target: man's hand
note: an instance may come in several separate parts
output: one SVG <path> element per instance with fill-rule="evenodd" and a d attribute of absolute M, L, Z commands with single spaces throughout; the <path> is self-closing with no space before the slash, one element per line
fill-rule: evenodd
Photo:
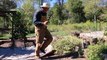
<path fill-rule="evenodd" d="M 46 22 L 43 22 L 44 26 L 44 28 L 47 28 L 48 21 L 44 21 Z"/>
<path fill-rule="evenodd" d="M 45 20 L 44 25 L 47 25 L 48 23 L 48 21 L 46 21 Z"/>

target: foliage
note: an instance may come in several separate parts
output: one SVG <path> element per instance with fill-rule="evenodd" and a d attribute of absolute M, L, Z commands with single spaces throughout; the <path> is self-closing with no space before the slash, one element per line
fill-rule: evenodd
<path fill-rule="evenodd" d="M 15 2 L 11 0 L 0 0 L 0 10 L 4 10 L 2 11 L 7 10 L 15 9 L 17 7 Z"/>
<path fill-rule="evenodd" d="M 16 9 L 17 5 L 16 4 L 13 0 L 0 0 L 0 11 L 7 11 L 11 11 L 11 9 Z M 11 26 L 11 21 L 9 21 L 11 14 L 4 14 L 1 12 L 0 15 L 7 15 L 5 16 L 0 17 L 0 18 L 4 18 L 2 19 L 0 19 L 1 20 L 0 23 L 0 27 L 4 28 L 8 28 L 7 29 Z M 3 26 L 3 24 L 4 24 L 4 25 Z"/>
<path fill-rule="evenodd" d="M 62 10 L 64 10 L 60 7 L 61 6 L 56 3 L 53 8 L 52 8 L 50 12 L 52 12 L 53 13 L 51 18 L 50 19 L 50 24 L 55 24 L 59 25 L 63 23 L 63 15 Z M 49 15 L 50 15 L 50 14 L 49 13 Z"/>
<path fill-rule="evenodd" d="M 82 6 L 82 1 L 78 0 L 68 0 L 66 4 L 67 6 L 67 8 L 70 14 L 73 19 L 73 22 L 80 23 L 81 22 L 85 22 L 86 21 L 85 16 L 85 14 L 83 10 L 84 8 L 84 6 Z"/>
<path fill-rule="evenodd" d="M 19 12 L 18 13 L 17 11 L 16 16 L 14 16 L 14 20 L 12 21 L 13 23 L 13 38 L 16 39 L 21 38 L 25 38 L 27 34 L 27 31 L 28 33 L 26 26 L 27 28 L 26 23 L 24 20 L 23 21 L 21 16 L 23 15 Z"/>
<path fill-rule="evenodd" d="M 4 20 L 3 22 L 3 18 L 0 17 L 0 28 L 1 28 L 5 27 L 3 25 Z M 2 23 L 1 24 L 1 22 L 2 22 Z"/>
<path fill-rule="evenodd" d="M 86 14 L 85 15 L 87 19 L 93 21 L 91 20 L 95 19 L 95 16 L 97 20 L 99 16 L 103 13 L 101 7 L 100 9 L 98 4 L 100 3 L 100 0 L 87 0 L 84 2 L 84 6 L 85 6 L 84 10 Z"/>
<path fill-rule="evenodd" d="M 56 53 L 61 55 L 64 54 L 74 52 L 74 50 L 73 50 L 75 46 L 80 45 L 82 43 L 80 42 L 81 40 L 75 37 L 67 36 L 63 37 L 60 41 L 60 39 L 54 42 L 53 44 L 54 48 L 56 51 Z"/>
<path fill-rule="evenodd" d="M 107 31 L 106 32 L 105 30 L 104 35 L 107 36 Z"/>
<path fill-rule="evenodd" d="M 88 47 L 87 53 L 88 52 L 87 54 L 88 60 L 104 60 L 104 58 L 102 54 L 103 53 L 107 53 L 106 51 L 107 49 L 107 44 L 104 44 L 100 45 L 96 45 L 92 46 L 94 45 Z"/>
<path fill-rule="evenodd" d="M 101 30 L 106 30 L 107 28 L 106 29 L 107 23 L 105 22 L 103 22 L 97 23 L 97 27 L 96 24 L 94 22 L 88 21 L 85 23 L 80 23 L 76 24 L 78 23 L 70 24 L 56 25 L 52 25 L 51 23 L 48 27 L 48 29 L 53 33 L 51 34 L 58 35 L 67 35 L 71 33 L 69 32 L 76 31 L 84 31 L 85 32 L 96 31 L 96 29 Z"/>
<path fill-rule="evenodd" d="M 76 24 L 78 23 L 70 24 L 56 25 L 49 24 L 48 27 L 49 31 L 53 34 L 51 35 L 60 36 L 64 36 L 72 34 L 70 33 L 76 31 L 81 31 L 86 32 L 95 31 L 96 29 L 96 24 L 90 21 L 85 22 L 87 23 L 82 23 Z M 105 22 L 100 22 L 101 26 L 97 25 L 97 28 L 100 28 L 101 30 L 105 30 L 105 36 L 107 33 L 106 32 L 107 28 L 105 27 L 107 27 L 107 23 Z M 23 17 L 21 20 L 22 23 L 23 21 L 25 28 L 26 26 L 25 30 L 27 28 L 26 25 L 27 27 L 26 22 L 27 21 L 23 20 Z M 30 29 L 33 34 L 34 32 L 34 26 L 30 26 Z M 18 19 L 19 19 L 19 18 L 18 17 Z M 19 23 L 19 25 L 20 25 L 20 24 Z"/>
<path fill-rule="evenodd" d="M 67 2 L 65 2 L 61 5 L 58 0 L 56 4 L 54 4 L 54 6 L 50 8 L 50 11 L 48 13 L 48 17 L 50 18 L 49 20 L 50 24 L 54 24 L 59 25 L 68 24 L 72 23 L 73 25 L 72 26 L 69 31 L 72 29 L 76 29 L 77 28 L 79 30 L 86 29 L 84 30 L 88 29 L 87 30 L 91 28 L 91 30 L 96 30 L 97 26 L 96 28 L 95 24 L 92 24 L 92 26 L 88 25 L 87 27 L 87 23 L 86 23 L 82 25 L 81 25 L 82 23 L 79 22 L 84 22 L 86 21 L 85 16 L 86 15 L 88 21 L 92 21 L 93 18 L 94 20 L 94 14 L 95 16 L 94 11 L 95 13 L 94 8 L 96 8 L 97 8 L 96 11 L 97 20 L 98 18 L 100 22 L 99 16 L 101 16 L 103 11 L 102 10 L 102 9 L 97 6 L 98 7 L 96 7 L 95 2 L 97 3 L 98 2 L 99 4 L 99 1 L 90 0 L 92 1 L 87 0 L 84 2 L 80 0 L 74 1 L 76 0 L 67 0 Z M 34 31 L 34 27 L 32 21 L 34 10 L 34 4 L 35 6 L 36 4 L 35 8 L 36 7 L 35 9 L 37 10 L 40 8 L 37 8 L 38 4 L 40 4 L 41 1 L 39 0 L 28 0 L 30 1 L 23 0 L 24 2 L 22 7 L 20 8 L 19 9 L 23 15 L 22 14 L 23 20 L 27 21 L 26 22 L 26 25 L 29 32 L 29 33 L 33 33 Z M 78 23 L 80 23 L 80 24 L 73 24 L 75 22 Z M 105 15 L 103 20 L 107 19 L 106 18 Z M 48 1 L 49 4 L 51 1 Z M 44 1 L 48 2 L 45 0 L 44 0 Z M 55 30 L 54 27 L 53 29 Z M 56 30 L 58 30 L 57 28 Z M 60 0 L 61 1 L 63 0 Z M 88 3 L 89 2 L 91 3 Z"/>
<path fill-rule="evenodd" d="M 105 13 L 99 16 L 99 17 L 101 21 L 107 22 L 107 13 Z"/>
<path fill-rule="evenodd" d="M 11 36 L 10 36 L 10 33 L 11 31 L 10 30 L 11 27 L 12 27 L 11 19 L 10 19 L 10 16 L 12 16 L 11 12 L 9 15 L 8 13 L 3 14 L 2 12 L 0 14 L 1 17 L 0 17 L 0 28 L 5 30 L 0 31 L 0 35 L 2 35 L 2 37 L 0 36 L 0 38 L 6 38 L 9 39 Z M 5 12 L 5 11 L 11 11 L 12 9 L 16 9 L 17 6 L 16 3 L 13 0 L 0 0 L 0 11 L 4 11 Z M 4 15 L 3 17 L 2 15 Z M 8 29 L 6 30 L 6 29 Z M 5 15 L 6 15 L 6 16 Z M 10 20 L 9 19 L 10 19 Z M 7 31 L 8 30 L 8 31 Z"/>
<path fill-rule="evenodd" d="M 18 10 L 22 13 L 20 14 L 24 14 L 20 17 L 22 17 L 26 24 L 27 29 L 31 34 L 32 30 L 33 28 L 34 29 L 32 21 L 34 12 L 33 2 L 32 1 L 34 0 L 30 0 L 26 1 L 26 0 L 24 1 L 24 5 L 22 6 L 23 7 Z M 28 7 L 29 7 L 29 8 L 28 9 Z M 33 31 L 34 31 L 35 30 L 33 30 Z"/>
<path fill-rule="evenodd" d="M 50 20 L 50 24 L 62 25 L 63 24 L 65 19 L 66 19 L 67 15 L 66 17 L 66 9 L 64 7 L 64 0 L 56 0 L 56 2 L 52 8 L 51 6 L 49 13 L 48 14 L 49 18 L 51 16 Z"/>
<path fill-rule="evenodd" d="M 59 27 L 62 25 L 49 25 L 48 28 L 51 32 L 55 32 L 62 31 L 62 28 L 64 27 Z"/>
<path fill-rule="evenodd" d="M 10 39 L 8 38 L 13 37 L 9 34 L 3 34 L 1 35 L 0 33 L 0 39 Z"/>

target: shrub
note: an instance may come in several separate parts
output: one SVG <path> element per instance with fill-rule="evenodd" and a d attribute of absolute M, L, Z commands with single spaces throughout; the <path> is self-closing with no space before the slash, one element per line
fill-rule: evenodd
<path fill-rule="evenodd" d="M 103 47 L 102 53 L 104 54 L 107 54 L 107 43 L 101 47 Z"/>
<path fill-rule="evenodd" d="M 77 37 L 66 36 L 64 37 L 63 38 L 63 39 L 55 41 L 53 44 L 54 48 L 55 49 L 57 54 L 61 55 L 69 53 L 74 52 L 73 48 L 76 46 L 81 44 L 80 39 L 76 38 Z"/>
<path fill-rule="evenodd" d="M 105 30 L 104 35 L 107 36 L 107 31 L 106 32 Z"/>
<path fill-rule="evenodd" d="M 35 26 L 33 25 L 32 24 L 29 28 L 29 33 L 35 33 Z"/>
<path fill-rule="evenodd" d="M 103 45 L 96 45 L 92 46 L 94 45 L 89 46 L 87 52 L 87 56 L 88 60 L 104 60 L 103 54 L 106 53 L 107 53 L 106 50 L 107 52 L 107 45 L 105 44 L 101 44 Z"/>

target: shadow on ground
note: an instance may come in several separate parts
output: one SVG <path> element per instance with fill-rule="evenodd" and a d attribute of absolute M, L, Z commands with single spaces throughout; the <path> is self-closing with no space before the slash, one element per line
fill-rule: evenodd
<path fill-rule="evenodd" d="M 33 50 L 29 49 L 31 50 L 24 48 L 0 48 L 0 59 L 8 57 L 16 56 L 17 59 L 17 56 L 22 55 L 29 55 L 35 51 Z"/>
<path fill-rule="evenodd" d="M 68 60 L 75 59 L 79 57 L 75 52 L 75 54 L 73 53 L 69 53 L 71 54 L 59 55 L 55 55 L 48 57 L 42 59 L 45 60 L 58 60 L 56 59 L 63 60 Z M 85 58 L 83 57 L 82 57 L 80 58 Z"/>

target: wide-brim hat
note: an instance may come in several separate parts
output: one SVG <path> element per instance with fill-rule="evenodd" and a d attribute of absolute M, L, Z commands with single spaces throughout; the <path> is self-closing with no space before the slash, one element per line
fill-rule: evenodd
<path fill-rule="evenodd" d="M 39 7 L 44 7 L 49 8 L 49 5 L 46 3 L 42 3 L 44 4 Z"/>

